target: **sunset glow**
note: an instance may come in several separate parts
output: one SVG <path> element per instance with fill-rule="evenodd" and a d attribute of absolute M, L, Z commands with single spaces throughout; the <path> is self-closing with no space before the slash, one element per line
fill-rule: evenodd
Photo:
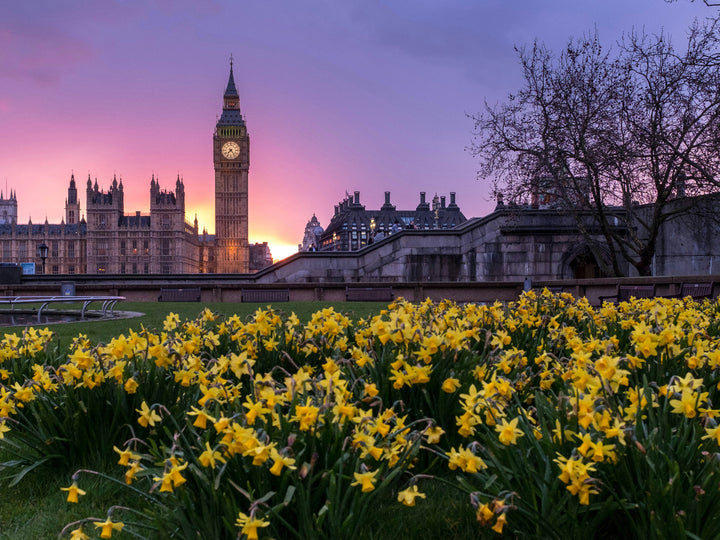
<path fill-rule="evenodd" d="M 149 213 L 150 179 L 154 174 L 162 189 L 172 190 L 179 174 L 186 186 L 186 221 L 198 219 L 200 232 L 214 233 L 212 135 L 233 55 L 241 108 L 250 133 L 249 230 L 251 242 L 268 241 L 276 261 L 294 252 L 313 213 L 326 228 L 337 202 L 357 189 L 366 208 L 379 208 L 387 190 L 397 208 L 415 208 L 419 191 L 443 194 L 456 191 L 459 206 L 467 217 L 487 215 L 494 207 L 489 184 L 476 178 L 477 163 L 465 149 L 471 143 L 473 125 L 468 116 L 516 90 L 521 76 L 513 47 L 539 39 L 557 50 L 569 37 L 597 29 L 608 46 L 634 26 L 654 32 L 664 28 L 680 41 L 693 17 L 713 15 L 702 2 L 618 1 L 579 4 L 571 0 L 520 3 L 451 1 L 371 3 L 359 2 L 197 2 L 186 0 L 171 2 L 79 1 L 71 4 L 42 0 L 31 2 L 2 2 L 0 15 L 0 191 L 17 193 L 19 221 L 60 223 L 71 174 L 75 174 L 83 213 L 87 177 L 106 191 L 116 175 L 125 189 L 125 213 Z"/>

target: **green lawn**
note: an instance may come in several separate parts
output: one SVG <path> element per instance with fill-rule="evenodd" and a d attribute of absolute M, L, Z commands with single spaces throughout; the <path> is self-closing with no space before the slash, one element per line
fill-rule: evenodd
<path fill-rule="evenodd" d="M 185 302 L 121 302 L 116 305 L 116 311 L 141 313 L 141 316 L 130 318 L 121 318 L 104 321 L 92 321 L 46 325 L 37 325 L 51 328 L 61 345 L 67 344 L 80 333 L 85 334 L 93 343 L 106 342 L 113 337 L 131 330 L 138 331 L 143 327 L 150 329 L 161 328 L 164 319 L 169 312 L 177 313 L 181 320 L 192 319 L 199 315 L 206 306 L 215 313 L 227 316 L 237 315 L 243 320 L 258 309 L 266 309 L 268 305 L 272 305 L 274 309 L 288 313 L 294 312 L 302 322 L 308 321 L 314 312 L 327 307 L 332 307 L 339 312 L 352 314 L 353 318 L 364 318 L 379 313 L 383 308 L 387 307 L 387 303 L 367 302 L 338 302 L 334 303 L 316 302 L 286 302 L 273 304 L 263 303 L 207 303 Z M 23 327 L 0 327 L 0 335 L 22 332 Z"/>
<path fill-rule="evenodd" d="M 17 486 L 9 487 L 3 485 L 0 497 L 0 540 L 48 540 L 56 538 L 63 527 L 78 520 L 92 516 L 105 520 L 107 508 L 114 504 L 135 505 L 127 499 L 128 491 L 101 481 L 83 477 L 83 485 L 92 495 L 81 499 L 82 504 L 66 503 L 67 494 L 59 489 L 69 485 L 70 481 L 48 471 L 39 470 L 32 473 Z M 386 500 L 375 509 L 375 516 L 358 534 L 357 538 L 379 540 L 433 540 L 440 538 L 459 540 L 476 540 L 493 538 L 499 536 L 478 526 L 474 513 L 467 500 L 454 489 L 440 482 L 425 482 L 422 489 L 434 503 L 429 504 L 421 500 L 414 509 L 405 507 L 393 499 Z M 121 532 L 112 535 L 119 540 L 132 538 L 128 534 Z M 138 507 L 142 507 L 142 501 L 134 501 Z M 153 535 L 147 540 L 159 540 Z M 96 532 L 91 538 L 100 538 Z"/>

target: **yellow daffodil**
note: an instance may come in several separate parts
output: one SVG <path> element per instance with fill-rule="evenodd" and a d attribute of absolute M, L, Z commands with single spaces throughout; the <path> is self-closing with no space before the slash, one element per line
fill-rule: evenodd
<path fill-rule="evenodd" d="M 504 526 L 506 522 L 506 515 L 507 514 L 503 513 L 498 516 L 498 517 L 495 524 L 493 525 L 492 530 L 499 534 L 502 534 L 502 531 Z"/>
<path fill-rule="evenodd" d="M 133 378 L 131 377 L 125 381 L 124 387 L 125 391 L 129 394 L 135 394 L 137 390 L 138 386 L 138 385 L 137 381 Z"/>
<path fill-rule="evenodd" d="M 76 482 L 73 480 L 72 486 L 65 488 L 61 488 L 62 491 L 68 491 L 67 502 L 78 503 L 78 496 L 86 495 L 86 492 L 78 487 Z"/>
<path fill-rule="evenodd" d="M 427 428 L 424 432 L 427 438 L 427 442 L 430 444 L 435 444 L 439 442 L 441 437 L 445 432 L 440 426 L 432 426 L 434 427 Z"/>
<path fill-rule="evenodd" d="M 195 407 L 191 407 L 191 411 L 186 414 L 189 416 L 196 416 L 195 420 L 192 425 L 201 429 L 206 429 L 208 420 L 213 423 L 217 422 L 212 416 L 208 415 L 206 411 L 198 409 Z"/>
<path fill-rule="evenodd" d="M 179 326 L 180 322 L 180 318 L 178 314 L 172 312 L 167 315 L 163 324 L 163 329 L 168 332 L 175 330 Z"/>
<path fill-rule="evenodd" d="M 374 482 L 379 470 L 378 470 L 361 473 L 354 473 L 355 481 L 350 484 L 353 486 L 361 486 L 361 492 L 369 492 L 375 489 Z"/>
<path fill-rule="evenodd" d="M 271 524 L 267 521 L 250 516 L 240 512 L 235 524 L 241 529 L 240 534 L 246 536 L 248 540 L 258 540 L 258 529 L 266 527 Z"/>
<path fill-rule="evenodd" d="M 205 451 L 197 458 L 204 467 L 210 467 L 214 469 L 217 462 L 225 463 L 226 461 L 220 452 L 211 448 L 207 441 L 205 444 Z"/>
<path fill-rule="evenodd" d="M 466 449 L 455 450 L 453 446 L 450 451 L 445 454 L 449 456 L 448 466 L 452 470 L 459 468 L 465 472 L 471 473 L 475 473 L 488 467 L 479 456 L 474 455 L 470 449 L 464 448 Z"/>
<path fill-rule="evenodd" d="M 696 393 L 689 389 L 683 389 L 679 399 L 671 399 L 669 402 L 672 408 L 672 412 L 676 414 L 682 414 L 689 418 L 694 418 L 697 414 L 697 406 L 699 402 L 701 402 L 703 394 L 700 394 Z M 708 393 L 703 393 L 706 397 Z"/>
<path fill-rule="evenodd" d="M 141 426 L 146 427 L 151 426 L 155 426 L 155 423 L 160 421 L 161 417 L 153 410 L 149 407 L 144 400 L 141 405 L 141 409 L 136 409 L 136 412 L 140 413 L 140 417 L 138 418 L 138 422 Z"/>
<path fill-rule="evenodd" d="M 70 532 L 70 540 L 89 540 L 90 537 L 84 533 L 81 527 L 76 529 L 75 529 Z"/>
<path fill-rule="evenodd" d="M 135 478 L 138 472 L 142 471 L 139 461 L 135 461 L 130 463 L 129 464 L 129 468 L 125 474 L 125 481 L 127 485 L 131 485 Z"/>
<path fill-rule="evenodd" d="M 502 349 L 511 343 L 511 338 L 506 331 L 498 330 L 495 334 L 491 340 L 491 346 L 496 347 Z"/>
<path fill-rule="evenodd" d="M 112 537 L 112 531 L 115 530 L 119 531 L 123 529 L 125 523 L 119 522 L 112 522 L 109 516 L 105 522 L 97 522 L 93 523 L 95 527 L 101 529 L 101 539 L 108 539 Z"/>
<path fill-rule="evenodd" d="M 441 387 L 442 391 L 449 393 L 454 393 L 460 386 L 460 381 L 456 378 L 446 378 Z"/>
<path fill-rule="evenodd" d="M 418 491 L 417 485 L 413 485 L 408 488 L 398 493 L 397 501 L 406 506 L 415 506 L 415 499 L 419 497 L 420 498 L 425 499 L 426 495 Z"/>
<path fill-rule="evenodd" d="M 517 417 L 508 422 L 506 419 L 502 419 L 500 424 L 496 425 L 495 429 L 499 434 L 498 436 L 501 443 L 507 446 L 516 444 L 518 438 L 524 435 L 523 431 L 517 427 L 518 421 Z"/>
<path fill-rule="evenodd" d="M 270 457 L 273 461 L 273 466 L 269 469 L 270 473 L 276 476 L 280 476 L 282 469 L 286 467 L 292 470 L 296 469 L 295 465 L 295 459 L 290 457 L 282 456 L 273 446 L 270 450 Z"/>
<path fill-rule="evenodd" d="M 300 423 L 300 431 L 308 431 L 314 426 L 319 412 L 318 408 L 310 404 L 309 399 L 305 405 L 297 405 L 295 409 L 295 414 L 292 419 L 292 420 Z"/>
<path fill-rule="evenodd" d="M 715 427 L 705 427 L 705 434 L 702 438 L 703 440 L 707 439 L 714 440 L 716 444 L 720 445 L 720 425 Z"/>
<path fill-rule="evenodd" d="M 133 453 L 132 451 L 128 449 L 124 450 L 120 450 L 117 446 L 113 446 L 113 450 L 119 454 L 120 458 L 118 464 L 123 466 L 127 466 L 131 460 L 139 460 L 141 456 Z"/>

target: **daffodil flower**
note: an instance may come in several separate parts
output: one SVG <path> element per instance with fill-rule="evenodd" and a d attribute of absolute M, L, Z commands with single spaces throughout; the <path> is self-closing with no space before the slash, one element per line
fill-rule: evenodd
<path fill-rule="evenodd" d="M 425 430 L 424 433 L 427 438 L 427 442 L 430 444 L 435 444 L 439 442 L 441 437 L 445 432 L 440 426 L 434 426 Z"/>
<path fill-rule="evenodd" d="M 361 492 L 369 492 L 375 490 L 374 482 L 379 470 L 362 473 L 354 473 L 355 481 L 350 485 L 355 486 L 361 486 Z"/>
<path fill-rule="evenodd" d="M 292 470 L 296 468 L 294 464 L 295 464 L 295 459 L 284 456 L 282 456 L 273 446 L 270 450 L 270 459 L 272 459 L 274 463 L 270 469 L 270 473 L 279 477 L 284 466 Z"/>
<path fill-rule="evenodd" d="M 127 485 L 131 485 L 136 476 L 138 472 L 142 470 L 139 461 L 135 461 L 129 464 L 129 468 L 125 474 L 125 481 Z"/>
<path fill-rule="evenodd" d="M 101 539 L 108 539 L 112 537 L 112 531 L 115 530 L 119 531 L 123 529 L 125 523 L 119 522 L 112 522 L 109 516 L 105 522 L 95 522 L 94 526 L 101 529 Z"/>
<path fill-rule="evenodd" d="M 155 426 L 155 423 L 160 421 L 161 417 L 153 410 L 149 407 L 144 400 L 141 405 L 141 409 L 136 409 L 136 412 L 140 413 L 140 417 L 138 418 L 138 422 L 141 426 L 146 427 L 151 426 Z"/>
<path fill-rule="evenodd" d="M 241 528 L 240 534 L 246 535 L 248 540 L 258 540 L 258 528 L 263 528 L 269 526 L 269 522 L 261 519 L 257 519 L 240 512 L 235 524 L 237 527 Z"/>
<path fill-rule="evenodd" d="M 225 460 L 220 452 L 211 448 L 207 441 L 205 444 L 206 450 L 197 458 L 204 467 L 210 467 L 214 469 L 217 462 L 225 463 Z"/>
<path fill-rule="evenodd" d="M 500 424 L 495 426 L 496 431 L 499 433 L 498 437 L 501 443 L 507 446 L 516 444 L 518 438 L 524 435 L 523 431 L 517 427 L 518 421 L 517 417 L 508 422 L 506 419 L 502 419 Z"/>
<path fill-rule="evenodd" d="M 456 378 L 446 378 L 441 387 L 442 391 L 449 393 L 454 393 L 460 386 L 460 381 Z"/>
<path fill-rule="evenodd" d="M 131 377 L 131 378 L 127 379 L 124 385 L 124 387 L 125 391 L 129 394 L 135 394 L 139 385 L 135 379 Z"/>
<path fill-rule="evenodd" d="M 61 488 L 62 491 L 68 491 L 67 502 L 78 503 L 78 495 L 82 496 L 86 494 L 86 492 L 78 487 L 76 482 L 73 480 L 72 486 L 65 488 Z"/>
<path fill-rule="evenodd" d="M 127 450 L 122 450 L 115 446 L 114 445 L 113 450 L 119 454 L 120 458 L 118 462 L 119 465 L 126 466 L 130 463 L 130 460 L 138 460 L 141 456 L 133 453 L 131 450 L 125 449 Z"/>
<path fill-rule="evenodd" d="M 83 532 L 82 528 L 77 528 L 70 532 L 70 540 L 89 540 L 90 537 Z"/>
<path fill-rule="evenodd" d="M 399 492 L 398 495 L 397 500 L 406 506 L 415 506 L 415 499 L 419 497 L 425 499 L 426 495 L 418 491 L 417 485 L 414 485 L 404 490 Z"/>

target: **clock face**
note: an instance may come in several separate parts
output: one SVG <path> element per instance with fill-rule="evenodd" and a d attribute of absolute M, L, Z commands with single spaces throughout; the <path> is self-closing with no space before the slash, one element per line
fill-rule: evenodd
<path fill-rule="evenodd" d="M 239 145 L 235 142 L 231 141 L 226 143 L 222 146 L 222 155 L 228 159 L 233 159 L 237 158 L 240 152 Z"/>

